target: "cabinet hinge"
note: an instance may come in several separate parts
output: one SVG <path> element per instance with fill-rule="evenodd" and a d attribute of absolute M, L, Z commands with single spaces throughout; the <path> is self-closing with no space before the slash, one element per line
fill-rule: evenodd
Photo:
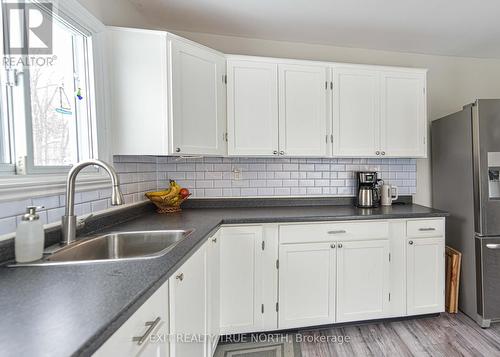
<path fill-rule="evenodd" d="M 280 311 L 279 310 L 279 304 L 280 303 L 276 302 L 276 312 Z"/>
<path fill-rule="evenodd" d="M 261 247 L 263 251 L 264 249 L 265 251 L 265 241 L 262 241 Z"/>
<path fill-rule="evenodd" d="M 279 269 L 279 260 L 276 260 L 276 269 Z"/>
<path fill-rule="evenodd" d="M 261 304 L 261 313 L 264 314 L 264 304 Z"/>

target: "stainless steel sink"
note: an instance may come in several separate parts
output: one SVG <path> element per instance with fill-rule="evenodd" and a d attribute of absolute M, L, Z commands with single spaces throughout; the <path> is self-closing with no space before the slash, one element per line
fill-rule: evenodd
<path fill-rule="evenodd" d="M 125 260 L 149 259 L 163 255 L 169 251 L 177 244 L 191 234 L 195 230 L 188 230 L 137 231 L 131 232 L 116 232 L 80 240 L 51 254 L 36 262 L 11 265 L 11 267 L 67 264 L 90 263 Z"/>

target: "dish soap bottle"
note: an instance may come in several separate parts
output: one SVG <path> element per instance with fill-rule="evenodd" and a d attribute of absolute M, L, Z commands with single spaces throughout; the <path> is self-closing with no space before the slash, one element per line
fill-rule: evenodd
<path fill-rule="evenodd" d="M 21 222 L 17 228 L 15 240 L 15 258 L 17 263 L 25 263 L 38 260 L 42 258 L 44 246 L 44 232 L 42 223 L 39 216 L 36 212 L 37 209 L 40 209 L 44 207 L 28 206 L 26 214 L 22 218 Z"/>

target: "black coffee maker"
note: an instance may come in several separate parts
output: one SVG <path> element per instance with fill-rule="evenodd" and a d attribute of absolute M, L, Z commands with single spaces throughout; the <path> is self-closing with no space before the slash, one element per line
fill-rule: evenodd
<path fill-rule="evenodd" d="M 370 208 L 377 207 L 380 202 L 380 187 L 379 183 L 383 180 L 379 180 L 378 177 L 377 172 L 369 172 L 365 171 L 356 173 L 357 179 L 357 185 L 356 206 L 363 208 Z"/>

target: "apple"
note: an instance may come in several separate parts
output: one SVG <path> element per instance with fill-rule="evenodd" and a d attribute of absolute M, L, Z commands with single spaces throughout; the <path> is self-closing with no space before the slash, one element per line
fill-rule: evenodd
<path fill-rule="evenodd" d="M 179 192 L 179 194 L 183 199 L 188 197 L 190 194 L 189 190 L 185 188 L 182 188 Z"/>

